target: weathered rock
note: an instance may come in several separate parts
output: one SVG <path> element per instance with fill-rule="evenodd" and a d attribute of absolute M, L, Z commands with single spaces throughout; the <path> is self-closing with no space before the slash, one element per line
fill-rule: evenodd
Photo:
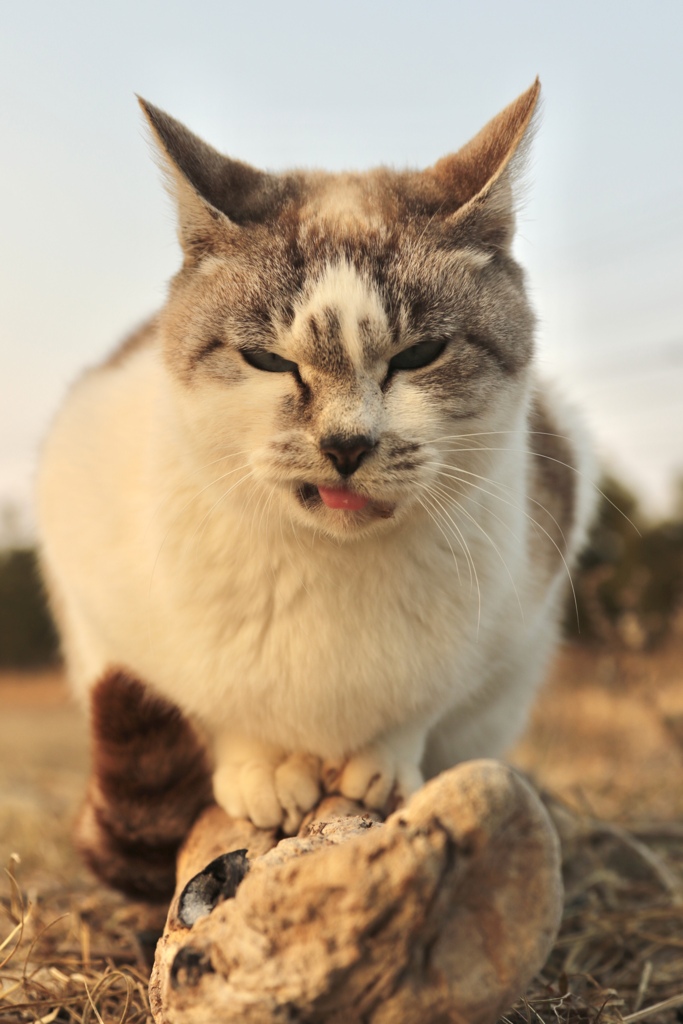
<path fill-rule="evenodd" d="M 178 889 L 157 954 L 150 991 L 156 1024 L 277 1024 L 296 1021 L 308 1024 L 492 1024 L 520 994 L 545 961 L 558 928 L 562 905 L 558 842 L 546 812 L 528 784 L 508 768 L 492 760 L 464 763 L 431 781 L 382 825 L 358 809 L 344 800 L 327 799 L 297 837 L 280 841 L 245 822 L 231 821 L 216 807 L 208 809 L 196 824 L 178 861 Z M 190 893 L 208 893 L 205 907 L 194 900 L 190 929 L 177 916 L 186 883 L 222 854 L 247 849 L 249 869 L 232 874 L 232 861 L 221 861 L 193 883 Z"/>

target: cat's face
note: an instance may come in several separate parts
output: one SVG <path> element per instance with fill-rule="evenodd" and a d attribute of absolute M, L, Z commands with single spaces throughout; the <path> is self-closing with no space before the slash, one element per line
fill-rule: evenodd
<path fill-rule="evenodd" d="M 419 509 L 437 511 L 452 483 L 450 468 L 459 465 L 458 488 L 468 488 L 468 474 L 486 472 L 486 450 L 494 432 L 514 429 L 525 391 L 534 327 L 520 272 L 509 252 L 513 221 L 509 179 L 500 176 L 464 204 L 448 181 L 448 200 L 443 200 L 443 162 L 424 174 L 379 171 L 363 175 L 295 174 L 269 177 L 230 162 L 230 174 L 250 177 L 240 205 L 222 214 L 221 183 L 201 181 L 201 193 L 212 193 L 210 204 L 187 185 L 183 154 L 171 157 L 180 170 L 181 237 L 188 258 L 173 284 L 162 322 L 167 366 L 179 385 L 177 393 L 200 460 L 215 468 L 225 492 L 247 494 L 256 514 L 280 516 L 339 538 L 387 528 Z M 198 155 L 210 169 L 213 150 Z M 178 146 L 177 132 L 166 146 Z"/>
<path fill-rule="evenodd" d="M 340 536 L 400 518 L 422 502 L 434 502 L 442 468 L 454 464 L 454 436 L 509 429 L 523 393 L 533 325 L 517 269 L 508 258 L 495 260 L 465 249 L 440 250 L 414 230 L 370 237 L 362 232 L 346 244 L 311 245 L 302 225 L 302 235 L 287 239 L 263 231 L 251 240 L 255 265 L 240 252 L 209 257 L 177 279 L 164 320 L 169 366 L 181 382 L 183 403 L 202 458 L 207 464 L 230 453 L 234 458 L 215 465 L 226 472 L 225 489 L 247 475 L 247 487 L 263 491 L 270 505 L 305 524 Z M 459 461 L 472 473 L 472 453 Z M 300 267 L 294 282 L 290 268 L 295 262 Z M 463 440 L 465 450 L 482 442 Z"/>

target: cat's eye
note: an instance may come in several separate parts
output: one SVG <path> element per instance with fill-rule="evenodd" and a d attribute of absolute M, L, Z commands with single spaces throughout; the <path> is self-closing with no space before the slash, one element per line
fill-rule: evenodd
<path fill-rule="evenodd" d="M 241 349 L 241 355 L 248 364 L 255 368 L 263 371 L 277 373 L 296 372 L 298 368 L 296 363 L 286 359 L 273 352 L 264 351 L 259 349 Z"/>
<path fill-rule="evenodd" d="M 389 373 L 399 370 L 412 370 L 424 367 L 435 361 L 445 349 L 448 339 L 439 339 L 421 342 L 405 349 L 390 359 L 389 364 Z"/>

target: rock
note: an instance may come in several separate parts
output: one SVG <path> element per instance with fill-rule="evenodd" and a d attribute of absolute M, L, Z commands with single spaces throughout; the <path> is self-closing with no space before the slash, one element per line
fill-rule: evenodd
<path fill-rule="evenodd" d="M 196 824 L 179 858 L 178 889 L 157 954 L 150 990 L 156 1024 L 276 1024 L 287 1022 L 338 1024 L 492 1024 L 519 997 L 547 957 L 559 926 L 562 904 L 558 841 L 545 809 L 528 784 L 506 766 L 492 760 L 463 763 L 426 784 L 405 806 L 381 824 L 347 801 L 327 799 L 297 837 L 280 841 L 245 822 L 230 821 L 216 806 L 206 811 Z M 229 893 L 187 928 L 179 917 L 180 899 L 190 878 L 221 854 L 247 849 L 249 868 Z"/>

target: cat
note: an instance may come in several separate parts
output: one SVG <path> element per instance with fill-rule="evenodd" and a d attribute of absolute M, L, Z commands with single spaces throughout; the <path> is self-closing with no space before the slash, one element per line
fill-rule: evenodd
<path fill-rule="evenodd" d="M 42 566 L 73 688 L 93 707 L 94 776 L 79 828 L 84 854 L 107 880 L 147 895 L 154 887 L 156 865 L 178 844 L 199 808 L 214 798 L 228 813 L 292 835 L 325 786 L 375 809 L 405 800 L 427 778 L 465 758 L 501 755 L 520 732 L 556 641 L 570 567 L 585 535 L 592 508 L 591 455 L 579 421 L 534 367 L 534 317 L 512 249 L 516 202 L 540 91 L 538 80 L 461 149 L 424 171 L 266 173 L 221 155 L 164 112 L 141 100 L 176 207 L 183 260 L 161 313 L 74 385 L 45 443 L 37 482 Z"/>

